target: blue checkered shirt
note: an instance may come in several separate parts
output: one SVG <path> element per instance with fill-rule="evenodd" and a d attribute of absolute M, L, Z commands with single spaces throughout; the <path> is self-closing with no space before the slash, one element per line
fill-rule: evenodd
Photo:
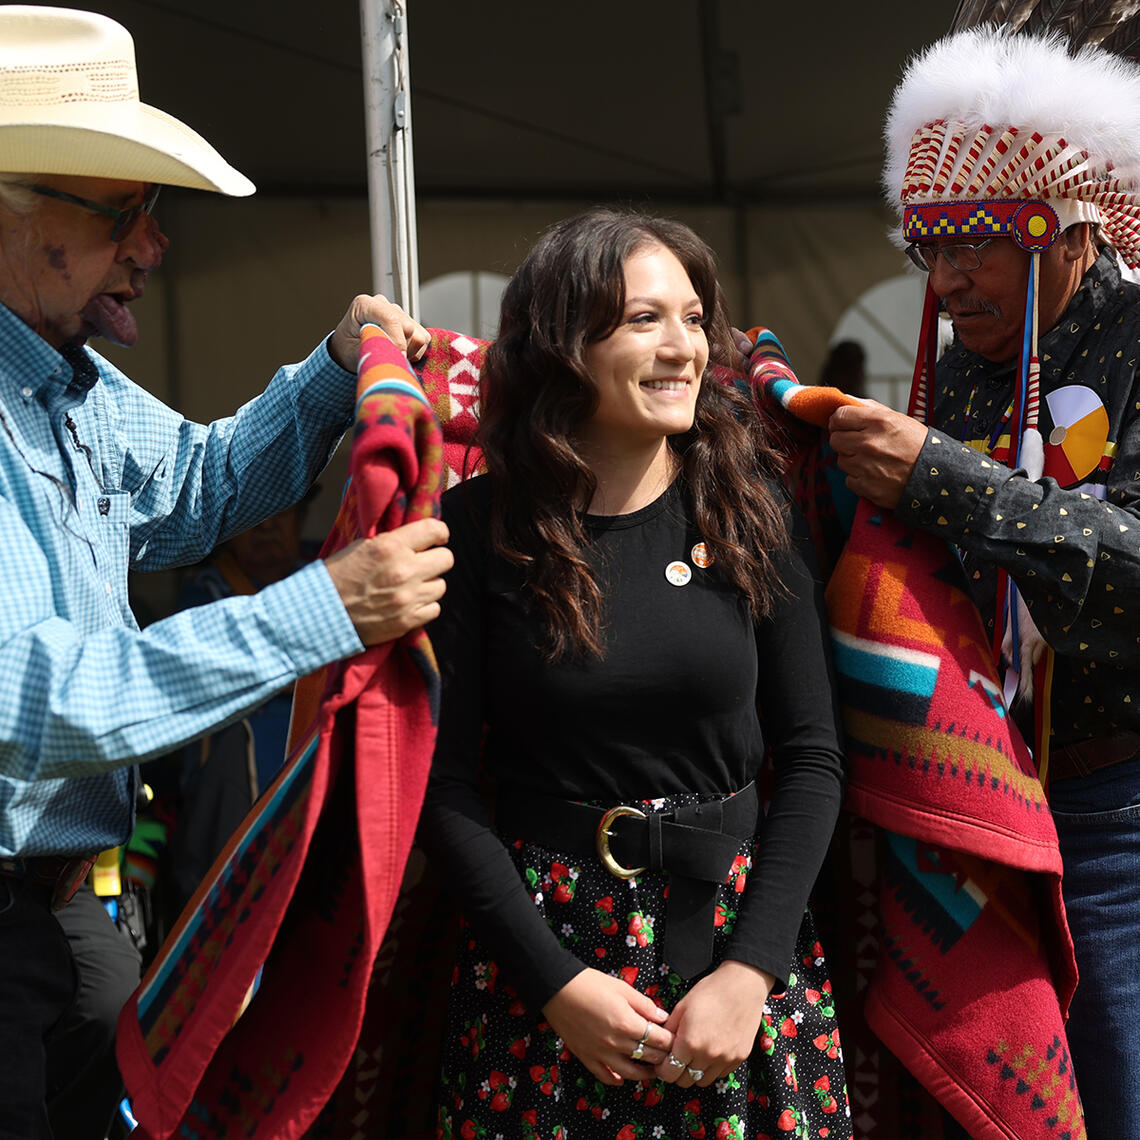
<path fill-rule="evenodd" d="M 253 596 L 230 598 L 178 614 L 140 631 L 127 602 L 127 570 L 154 570 L 198 561 L 222 541 L 298 500 L 327 460 L 351 420 L 355 379 L 332 361 L 323 343 L 304 363 L 280 369 L 265 392 L 231 417 L 206 426 L 188 422 L 89 349 L 55 350 L 0 305 L 0 854 L 89 854 L 124 841 L 133 823 L 134 762 L 169 751 L 247 712 L 300 676 L 363 648 L 321 561 Z"/>

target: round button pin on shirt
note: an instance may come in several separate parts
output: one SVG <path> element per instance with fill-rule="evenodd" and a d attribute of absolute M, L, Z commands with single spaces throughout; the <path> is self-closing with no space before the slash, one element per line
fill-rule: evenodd
<path fill-rule="evenodd" d="M 665 576 L 668 582 L 675 586 L 683 586 L 689 583 L 692 576 L 692 571 L 690 567 L 682 561 L 673 561 L 668 564 L 665 569 Z"/>
<path fill-rule="evenodd" d="M 700 542 L 694 545 L 690 553 L 693 563 L 700 568 L 706 568 L 713 563 L 713 558 L 704 542 Z"/>

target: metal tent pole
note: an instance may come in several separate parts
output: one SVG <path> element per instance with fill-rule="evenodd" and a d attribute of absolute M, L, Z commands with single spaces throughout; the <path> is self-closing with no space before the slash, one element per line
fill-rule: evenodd
<path fill-rule="evenodd" d="M 373 291 L 383 294 L 416 317 L 418 309 L 418 255 L 416 229 L 407 21 L 404 0 L 361 0 L 362 53 L 364 74 Z"/>

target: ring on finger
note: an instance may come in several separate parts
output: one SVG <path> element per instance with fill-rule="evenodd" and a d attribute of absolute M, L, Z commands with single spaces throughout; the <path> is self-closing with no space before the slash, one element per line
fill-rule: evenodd
<path fill-rule="evenodd" d="M 651 1028 L 651 1023 L 647 1018 L 645 1030 L 635 1045 L 629 1057 L 635 1061 L 640 1061 L 644 1055 L 644 1048 L 647 1042 Z"/>
<path fill-rule="evenodd" d="M 698 1083 L 704 1076 L 704 1070 L 687 1065 L 686 1069 L 693 1081 Z"/>
<path fill-rule="evenodd" d="M 683 1069 L 687 1068 L 687 1064 L 685 1062 L 678 1060 L 671 1052 L 666 1059 L 668 1065 L 676 1069 Z"/>

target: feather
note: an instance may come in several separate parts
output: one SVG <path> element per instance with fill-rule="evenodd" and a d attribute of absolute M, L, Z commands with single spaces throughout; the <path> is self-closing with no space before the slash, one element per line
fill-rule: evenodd
<path fill-rule="evenodd" d="M 1100 42 L 1101 48 L 1119 55 L 1135 58 L 1140 58 L 1140 12 L 1119 23 Z"/>
<path fill-rule="evenodd" d="M 1066 0 L 1021 0 L 1006 18 L 1006 26 L 1015 32 L 1041 32 L 1051 28 L 1060 10 L 1067 6 Z"/>
<path fill-rule="evenodd" d="M 1034 35 L 1052 32 L 1062 36 L 1075 48 L 1093 44 L 1128 58 L 1140 58 L 1140 0 L 960 0 L 949 30 L 954 32 L 987 24 L 1013 32 Z"/>
<path fill-rule="evenodd" d="M 1018 4 L 1020 0 L 959 0 L 958 8 L 951 23 L 950 32 L 956 32 L 985 23 L 1000 25 L 1006 24 L 1009 11 Z"/>
<path fill-rule="evenodd" d="M 1012 35 L 1006 30 L 981 25 L 946 38 L 913 58 L 893 96 L 885 131 L 888 158 L 882 183 L 890 201 L 897 204 L 915 130 L 935 120 L 959 122 L 971 134 L 986 122 L 1003 131 L 1007 125 L 1025 127 L 1030 125 L 1044 136 L 1059 135 L 1088 152 L 1090 166 L 1100 170 L 1109 161 L 1117 178 L 1140 179 L 1140 69 L 1134 63 L 1107 55 L 1088 46 L 1073 54 L 1065 50 L 1057 32 L 1045 37 Z M 1118 33 L 1140 36 L 1140 18 L 1132 18 Z"/>
<path fill-rule="evenodd" d="M 1013 30 L 1028 34 L 1040 34 L 1056 30 L 1068 36 L 1068 26 L 1074 14 L 1074 8 L 1080 6 L 1073 0 L 1037 0 L 1027 12 L 1023 21 Z"/>
<path fill-rule="evenodd" d="M 1075 48 L 1089 44 L 1097 45 L 1120 21 L 1120 0 L 1070 0 L 1062 17 L 1056 24 L 1062 30 Z"/>

